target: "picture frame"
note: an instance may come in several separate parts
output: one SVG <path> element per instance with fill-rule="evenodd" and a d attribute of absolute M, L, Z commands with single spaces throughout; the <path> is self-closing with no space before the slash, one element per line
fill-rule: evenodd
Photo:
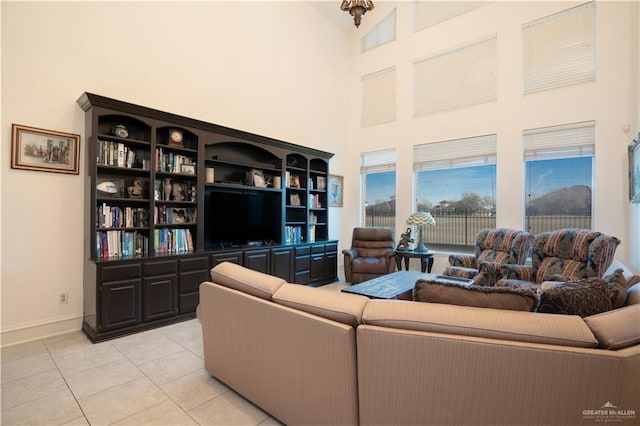
<path fill-rule="evenodd" d="M 195 175 L 195 165 L 193 164 L 182 164 L 181 163 L 180 168 L 181 173 L 191 175 Z"/>
<path fill-rule="evenodd" d="M 640 131 L 628 147 L 629 159 L 629 198 L 632 203 L 640 203 Z"/>
<path fill-rule="evenodd" d="M 80 135 L 21 125 L 12 124 L 12 139 L 11 168 L 38 171 L 79 175 L 80 144 Z"/>
<path fill-rule="evenodd" d="M 291 194 L 290 195 L 290 205 L 293 206 L 301 206 L 301 200 L 299 194 L 295 193 Z"/>
<path fill-rule="evenodd" d="M 337 175 L 329 175 L 328 182 L 328 203 L 329 207 L 343 207 L 343 188 L 344 180 L 343 176 Z"/>
<path fill-rule="evenodd" d="M 247 174 L 247 185 L 252 186 L 265 188 L 267 185 L 264 174 L 262 170 L 252 169 Z"/>
<path fill-rule="evenodd" d="M 323 176 L 318 176 L 317 179 L 317 189 L 320 190 L 326 190 L 326 178 Z"/>

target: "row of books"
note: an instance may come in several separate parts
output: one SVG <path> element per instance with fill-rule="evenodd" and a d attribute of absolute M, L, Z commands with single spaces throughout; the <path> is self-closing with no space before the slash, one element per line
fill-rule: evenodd
<path fill-rule="evenodd" d="M 312 208 L 322 208 L 323 206 L 321 201 L 320 200 L 319 194 L 309 194 L 308 199 L 309 207 Z"/>
<path fill-rule="evenodd" d="M 197 219 L 197 208 L 180 208 L 168 207 L 165 205 L 154 207 L 154 223 L 159 224 L 171 224 L 192 223 L 196 223 Z"/>
<path fill-rule="evenodd" d="M 298 244 L 303 241 L 302 228 L 299 226 L 285 226 L 285 244 Z"/>
<path fill-rule="evenodd" d="M 105 203 L 99 206 L 97 213 L 97 227 L 102 228 L 144 227 L 148 226 L 148 222 L 149 214 L 147 209 L 141 208 L 127 207 L 123 208 L 116 206 L 111 206 Z"/>
<path fill-rule="evenodd" d="M 154 232 L 154 245 L 156 254 L 162 254 L 183 253 L 192 252 L 194 248 L 192 235 L 189 229 L 168 229 L 156 229 Z"/>
<path fill-rule="evenodd" d="M 97 165 L 105 165 L 118 167 L 135 168 L 149 170 L 149 165 L 150 159 L 141 157 L 140 153 L 123 143 L 103 140 L 99 140 L 98 148 L 97 161 Z"/>
<path fill-rule="evenodd" d="M 163 172 L 178 173 L 195 174 L 195 163 L 193 158 L 171 152 L 172 151 L 166 152 L 161 148 L 156 148 L 156 171 Z"/>
<path fill-rule="evenodd" d="M 141 255 L 146 255 L 148 252 L 148 238 L 144 235 L 136 231 L 111 230 L 109 231 L 98 231 L 96 241 L 96 257 L 102 258 L 115 257 L 127 257 Z"/>

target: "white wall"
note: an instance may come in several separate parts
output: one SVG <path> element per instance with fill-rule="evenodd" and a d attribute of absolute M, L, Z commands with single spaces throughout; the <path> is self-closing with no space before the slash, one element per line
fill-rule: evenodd
<path fill-rule="evenodd" d="M 82 315 L 83 213 L 83 183 L 87 176 L 83 113 L 75 100 L 85 91 L 340 154 L 346 142 L 347 68 L 346 35 L 305 2 L 257 2 L 253 3 L 209 2 L 1 2 L 2 12 L 2 175 L 1 215 L 2 289 L 2 345 L 80 328 Z M 82 134 L 81 176 L 9 169 L 11 123 Z M 58 295 L 68 291 L 69 303 L 58 305 Z M 340 227 L 339 215 L 333 214 L 332 233 Z"/>
<path fill-rule="evenodd" d="M 498 135 L 497 196 L 497 225 L 523 228 L 524 168 L 522 157 L 522 133 L 525 129 L 592 120 L 596 122 L 596 153 L 593 190 L 594 198 L 593 229 L 620 237 L 621 241 L 616 258 L 638 265 L 638 210 L 628 202 L 627 146 L 638 129 L 638 31 L 637 2 L 598 1 L 596 7 L 597 78 L 595 82 L 526 96 L 522 96 L 522 24 L 572 7 L 583 2 L 505 2 L 497 1 L 417 33 L 413 33 L 413 6 L 411 2 L 376 2 L 376 9 L 365 17 L 359 31 L 350 35 L 350 63 L 349 145 L 343 162 L 354 166 L 342 168 L 345 179 L 344 225 L 341 239 L 346 245 L 351 237 L 351 228 L 358 225 L 360 208 L 358 204 L 359 178 L 358 162 L 360 152 L 396 147 L 398 156 L 397 167 L 397 229 L 405 229 L 404 221 L 412 211 L 412 147 L 416 144 L 494 133 Z M 413 118 L 413 62 L 493 34 L 497 34 L 498 101 L 449 112 Z M 398 116 L 396 122 L 360 128 L 360 77 L 395 65 L 397 70 Z M 393 7 L 397 8 L 397 41 L 360 54 L 360 37 L 381 20 Z M 443 254 L 435 260 L 434 272 L 441 271 L 447 261 Z"/>

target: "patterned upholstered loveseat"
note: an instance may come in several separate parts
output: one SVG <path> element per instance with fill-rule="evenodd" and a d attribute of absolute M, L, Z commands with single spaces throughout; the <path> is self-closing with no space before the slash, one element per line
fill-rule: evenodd
<path fill-rule="evenodd" d="M 474 255 L 462 254 L 453 254 L 449 256 L 450 266 L 446 267 L 444 275 L 462 278 L 473 279 L 477 285 L 492 286 L 501 278 L 501 265 L 506 264 L 524 264 L 530 251 L 534 235 L 524 231 L 506 228 L 491 229 L 487 228 L 478 232 L 474 246 Z"/>
<path fill-rule="evenodd" d="M 520 285 L 525 285 L 535 290 L 539 289 L 544 281 L 562 281 L 566 282 L 588 278 L 600 278 L 612 262 L 617 247 L 620 243 L 620 239 L 593 230 L 573 228 L 567 228 L 538 234 L 533 239 L 531 256 L 532 260 L 531 265 L 503 264 L 501 268 L 502 278 L 499 284 L 506 283 Z"/>

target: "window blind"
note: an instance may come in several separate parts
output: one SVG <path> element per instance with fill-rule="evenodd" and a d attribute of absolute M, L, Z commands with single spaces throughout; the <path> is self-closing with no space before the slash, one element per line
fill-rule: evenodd
<path fill-rule="evenodd" d="M 372 74 L 368 75 L 361 78 L 361 92 L 362 90 L 361 109 L 362 118 L 361 125 L 364 127 L 379 124 L 396 120 L 396 71 L 394 67 Z"/>
<path fill-rule="evenodd" d="M 595 143 L 595 121 L 583 122 L 543 128 L 525 130 L 523 133 L 524 157 L 525 161 L 564 158 L 586 156 L 593 156 Z"/>
<path fill-rule="evenodd" d="M 367 173 L 389 171 L 395 170 L 397 159 L 396 149 L 389 149 L 385 150 L 361 153 L 360 158 L 360 169 L 361 173 Z"/>
<path fill-rule="evenodd" d="M 523 47 L 524 51 L 523 88 L 524 94 L 528 94 L 565 86 L 573 85 L 595 80 L 595 6 L 593 2 L 534 21 L 523 26 Z"/>
<path fill-rule="evenodd" d="M 414 171 L 422 171 L 496 164 L 497 135 L 493 134 L 474 137 L 423 144 L 414 146 L 413 153 Z"/>
<path fill-rule="evenodd" d="M 396 9 L 394 9 L 386 16 L 364 36 L 361 38 L 361 53 L 365 52 L 386 43 L 394 41 L 396 37 Z"/>
<path fill-rule="evenodd" d="M 414 3 L 414 28 L 415 32 L 435 25 L 489 3 L 488 1 L 418 1 Z"/>
<path fill-rule="evenodd" d="M 496 51 L 496 35 L 491 37 L 414 63 L 414 69 L 415 91 L 414 95 L 416 116 L 468 106 L 497 100 Z"/>

